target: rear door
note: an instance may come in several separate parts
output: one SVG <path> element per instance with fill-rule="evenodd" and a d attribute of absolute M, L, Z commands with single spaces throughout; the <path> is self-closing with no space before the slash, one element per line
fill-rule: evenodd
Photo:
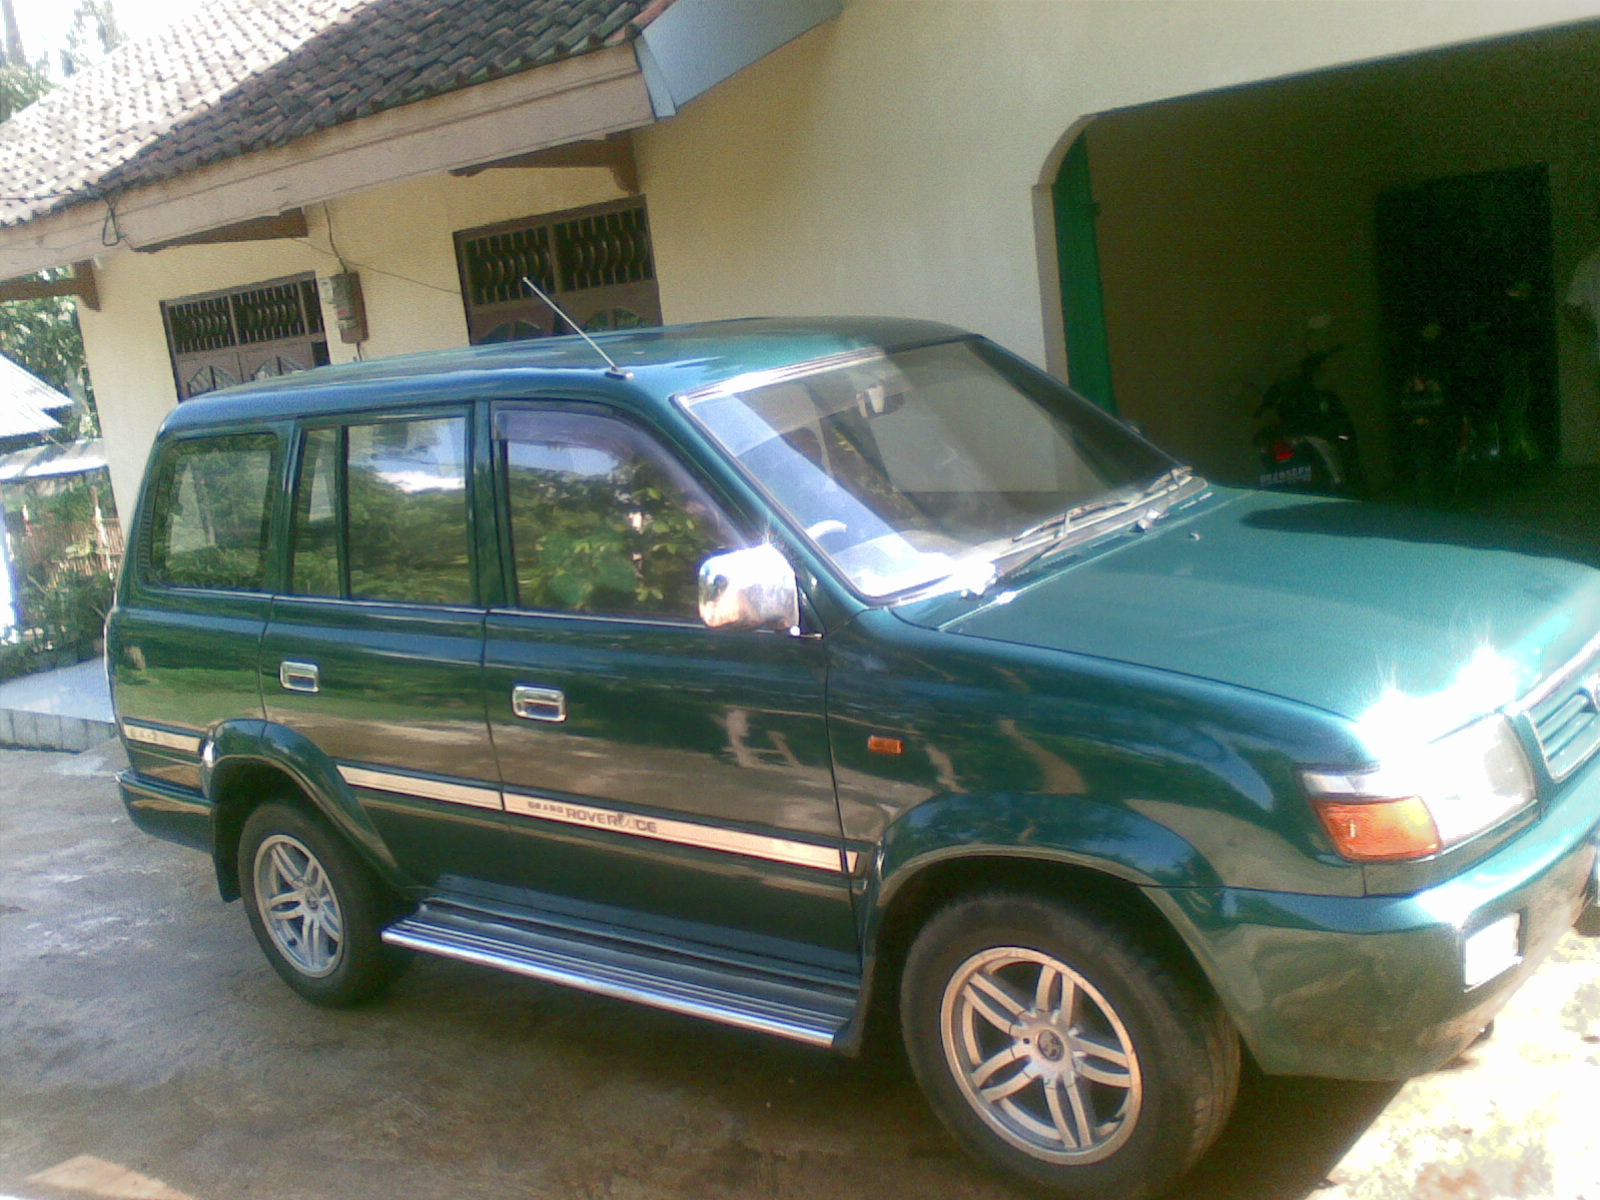
<path fill-rule="evenodd" d="M 130 552 L 131 560 L 110 639 L 117 711 L 133 769 L 146 778 L 198 791 L 201 742 L 208 728 L 227 719 L 259 718 L 262 710 L 255 658 L 270 605 L 274 500 L 279 491 L 287 428 L 248 428 L 167 441 L 157 458 Z"/>
<path fill-rule="evenodd" d="M 483 706 L 481 659 L 485 609 L 478 597 L 469 465 L 474 431 L 471 410 L 463 406 L 308 426 L 302 431 L 291 519 L 289 580 L 273 606 L 261 653 L 261 685 L 268 719 L 302 735 L 332 759 L 402 870 L 432 891 L 498 896 L 509 878 L 499 791 Z"/>
<path fill-rule="evenodd" d="M 604 407 L 555 405 L 501 406 L 494 415 L 498 497 L 512 603 L 487 613 L 485 687 L 518 875 L 535 905 L 563 907 L 601 919 L 799 961 L 849 969 L 856 963 L 856 940 L 824 719 L 825 658 L 821 640 L 782 633 L 713 631 L 697 619 L 696 582 L 700 561 L 743 540 L 707 486 L 650 430 Z"/>

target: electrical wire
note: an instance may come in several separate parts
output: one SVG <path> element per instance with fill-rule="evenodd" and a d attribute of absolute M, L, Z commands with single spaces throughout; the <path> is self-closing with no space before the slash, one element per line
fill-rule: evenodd
<path fill-rule="evenodd" d="M 459 298 L 459 290 L 443 287 L 352 259 L 346 260 L 331 250 L 319 246 L 304 238 L 292 238 L 292 240 L 326 256 L 335 258 L 341 265 L 342 270 L 352 267 L 412 284 L 416 286 Z"/>
<path fill-rule="evenodd" d="M 349 274 L 349 268 L 337 245 L 331 212 L 325 200 L 321 206 L 330 250 L 336 259 L 341 274 Z M 360 341 L 354 343 L 354 355 L 355 361 L 360 362 L 364 361 L 364 351 Z"/>

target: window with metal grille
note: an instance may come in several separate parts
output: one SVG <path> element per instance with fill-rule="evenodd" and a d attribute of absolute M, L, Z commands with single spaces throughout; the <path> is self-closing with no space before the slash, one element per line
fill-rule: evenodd
<path fill-rule="evenodd" d="M 661 320 L 645 204 L 630 200 L 458 232 L 455 237 L 462 292 L 472 343 L 507 341 L 569 332 L 542 301 L 529 293 L 522 281 L 525 276 L 549 294 L 587 331 L 657 325 Z"/>
<path fill-rule="evenodd" d="M 183 400 L 244 381 L 291 373 L 330 361 L 314 275 L 307 274 L 209 294 L 164 301 L 162 307 L 179 399 Z"/>

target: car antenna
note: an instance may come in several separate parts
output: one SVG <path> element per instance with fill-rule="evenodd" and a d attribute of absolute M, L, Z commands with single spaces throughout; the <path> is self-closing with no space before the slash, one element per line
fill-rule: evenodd
<path fill-rule="evenodd" d="M 607 376 L 621 380 L 633 379 L 633 372 L 620 367 L 585 330 L 580 327 L 554 300 L 524 275 L 521 280 L 535 295 L 543 301 L 608 364 Z"/>

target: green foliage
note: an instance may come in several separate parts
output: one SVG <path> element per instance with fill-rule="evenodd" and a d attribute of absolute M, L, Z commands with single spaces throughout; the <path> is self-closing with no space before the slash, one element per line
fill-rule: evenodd
<path fill-rule="evenodd" d="M 152 535 L 151 565 L 162 580 L 174 585 L 260 591 L 264 585 L 265 532 L 269 513 L 269 483 L 276 473 L 276 439 L 267 434 L 246 434 L 203 439 L 183 444 L 165 464 L 158 483 L 156 509 L 160 516 Z"/>
<path fill-rule="evenodd" d="M 352 467 L 347 471 L 352 596 L 430 604 L 469 604 L 473 599 L 467 532 L 466 493 L 463 479 L 452 486 L 407 490 L 374 471 Z"/>
<path fill-rule="evenodd" d="M 31 104 L 50 89 L 51 81 L 42 68 L 34 64 L 5 62 L 0 64 L 0 121 L 8 120 L 17 112 Z"/>
<path fill-rule="evenodd" d="M 40 630 L 47 646 L 58 649 L 85 650 L 102 634 L 114 593 L 114 582 L 108 572 L 93 569 L 82 572 L 59 572 L 50 580 L 29 576 L 20 587 L 21 606 L 31 624 Z"/>
<path fill-rule="evenodd" d="M 66 298 L 47 298 L 38 300 L 8 302 L 0 305 L 0 352 L 63 393 L 88 397 L 92 395 L 74 301 Z M 68 430 L 70 436 L 95 436 L 98 432 L 98 424 L 92 405 L 85 405 L 79 427 Z M 64 272 L 46 272 L 43 277 L 57 276 Z"/>
<path fill-rule="evenodd" d="M 109 489 L 103 474 L 97 480 L 78 477 L 70 482 L 12 487 L 9 502 L 27 511 L 26 536 L 21 536 L 19 523 L 12 521 L 19 613 L 24 628 L 32 633 L 33 643 L 25 649 L 29 653 L 50 649 L 85 650 L 101 633 L 114 588 L 112 571 L 106 567 L 96 514 L 100 497 Z"/>
<path fill-rule="evenodd" d="M 66 432 L 73 437 L 97 435 L 98 427 L 74 300 L 57 298 L 0 303 L 0 352 L 67 395 L 84 396 L 87 403 L 75 411 L 74 427 Z M 0 121 L 6 120 L 41 97 L 54 85 L 41 64 L 0 63 Z M 78 23 L 88 22 L 80 39 L 88 37 L 88 26 L 97 22 L 103 38 L 108 28 L 114 44 L 118 36 L 104 0 L 84 0 L 78 11 Z M 107 8 L 108 25 L 93 13 L 84 14 L 97 3 Z M 37 277 L 48 280 L 63 276 L 67 270 L 45 271 Z"/>
<path fill-rule="evenodd" d="M 697 574 L 700 561 L 720 548 L 721 537 L 713 524 L 692 512 L 676 489 L 663 486 L 650 464 L 641 460 L 600 477 L 512 467 L 510 487 L 519 599 L 522 606 L 560 610 L 691 616 L 697 611 Z"/>
<path fill-rule="evenodd" d="M 37 650 L 33 645 L 25 643 L 0 644 L 0 682 L 33 672 L 37 664 Z"/>

